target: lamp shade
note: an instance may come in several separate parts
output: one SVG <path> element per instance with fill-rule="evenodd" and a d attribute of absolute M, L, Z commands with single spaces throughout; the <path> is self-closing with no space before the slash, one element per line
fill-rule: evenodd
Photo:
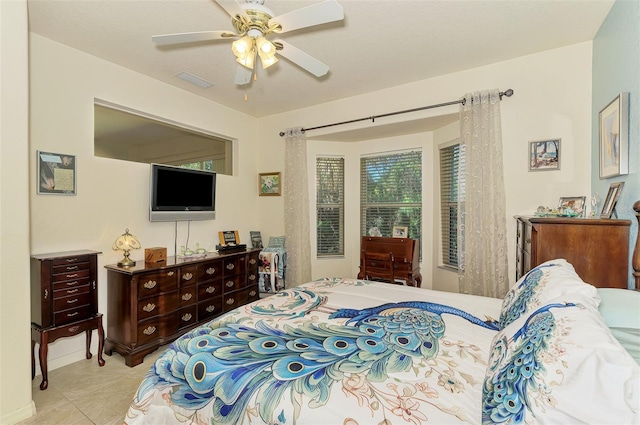
<path fill-rule="evenodd" d="M 129 229 L 125 229 L 125 233 L 116 238 L 113 245 L 112 249 L 115 251 L 123 251 L 124 257 L 119 263 L 118 261 L 118 266 L 128 267 L 129 266 L 133 266 L 137 263 L 129 258 L 129 254 L 131 249 L 140 249 L 141 245 L 137 238 L 129 233 Z"/>

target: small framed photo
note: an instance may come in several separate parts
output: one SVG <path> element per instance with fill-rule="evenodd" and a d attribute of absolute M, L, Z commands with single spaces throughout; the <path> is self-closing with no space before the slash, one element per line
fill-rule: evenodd
<path fill-rule="evenodd" d="M 611 218 L 612 214 L 614 214 L 616 204 L 622 190 L 624 182 L 617 182 L 611 184 L 603 205 L 603 207 L 600 216 L 602 218 Z"/>
<path fill-rule="evenodd" d="M 628 174 L 628 127 L 629 105 L 629 93 L 620 93 L 618 96 L 599 112 L 599 127 L 600 177 L 601 179 Z"/>
<path fill-rule="evenodd" d="M 559 200 L 558 210 L 561 214 L 570 216 L 579 217 L 585 217 L 586 213 L 586 209 L 585 205 L 586 201 L 586 195 L 581 197 L 561 197 Z"/>
<path fill-rule="evenodd" d="M 262 240 L 261 233 L 260 231 L 250 231 L 250 237 L 252 245 L 252 248 L 256 248 L 261 249 L 263 248 L 263 244 Z"/>
<path fill-rule="evenodd" d="M 239 235 L 237 230 L 233 230 L 235 231 L 221 231 L 219 232 L 220 244 L 222 246 L 232 246 L 237 245 L 241 242 L 240 241 Z"/>
<path fill-rule="evenodd" d="M 259 196 L 281 196 L 281 172 L 271 172 L 269 173 L 259 173 Z"/>
<path fill-rule="evenodd" d="M 408 227 L 404 226 L 393 226 L 392 231 L 392 237 L 397 238 L 404 238 L 408 237 Z"/>
<path fill-rule="evenodd" d="M 561 139 L 551 139 L 549 140 L 533 141 L 529 143 L 529 153 L 528 157 L 529 161 L 529 171 L 539 171 L 560 170 L 560 145 Z"/>
<path fill-rule="evenodd" d="M 37 151 L 37 194 L 44 194 L 76 195 L 76 157 L 72 155 Z"/>

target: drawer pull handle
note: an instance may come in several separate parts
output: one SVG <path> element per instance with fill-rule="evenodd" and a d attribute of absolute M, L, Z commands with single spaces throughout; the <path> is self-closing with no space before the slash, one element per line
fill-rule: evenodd
<path fill-rule="evenodd" d="M 249 297 L 254 297 L 256 295 L 256 291 L 255 290 L 251 290 L 253 291 L 250 291 L 249 295 L 251 296 Z"/>
<path fill-rule="evenodd" d="M 76 311 L 77 312 L 69 313 L 68 312 L 67 317 L 72 317 L 77 315 L 80 314 Z"/>
<path fill-rule="evenodd" d="M 186 273 L 182 276 L 183 280 L 187 280 L 187 281 L 192 279 L 193 278 L 193 274 L 191 273 Z"/>
<path fill-rule="evenodd" d="M 235 300 L 232 298 L 228 298 L 230 299 L 227 299 L 226 303 L 229 305 L 231 305 L 235 303 Z"/>
<path fill-rule="evenodd" d="M 216 271 L 217 270 L 213 267 L 209 267 L 211 268 L 206 269 L 206 273 L 210 275 L 213 275 Z"/>
<path fill-rule="evenodd" d="M 192 294 L 190 293 L 186 293 L 182 295 L 182 300 L 187 301 L 191 299 L 192 298 Z"/>
<path fill-rule="evenodd" d="M 249 262 L 250 262 L 251 265 L 253 265 L 257 263 L 257 260 L 255 258 L 251 258 Z"/>
<path fill-rule="evenodd" d="M 226 281 L 226 285 L 229 289 L 230 288 L 234 286 L 234 281 L 228 281 L 227 283 Z"/>
<path fill-rule="evenodd" d="M 44 292 L 44 299 L 47 299 L 48 297 L 48 289 L 45 289 Z"/>
<path fill-rule="evenodd" d="M 150 280 L 144 284 L 144 287 L 147 289 L 154 289 L 157 284 L 157 282 L 152 280 Z"/>
<path fill-rule="evenodd" d="M 143 330 L 143 333 L 148 336 L 153 334 L 156 330 L 156 327 L 154 326 L 150 326 Z"/>
<path fill-rule="evenodd" d="M 67 304 L 72 304 L 78 302 L 78 299 L 77 298 L 72 300 L 67 300 Z"/>
<path fill-rule="evenodd" d="M 214 311 L 215 309 L 215 305 L 209 305 L 206 309 L 206 311 L 210 313 Z"/>
<path fill-rule="evenodd" d="M 169 276 L 173 276 L 174 275 L 174 271 L 170 271 L 166 274 Z"/>
<path fill-rule="evenodd" d="M 65 260 L 67 261 L 65 262 L 70 263 L 76 262 L 79 260 L 76 258 L 69 258 Z"/>
<path fill-rule="evenodd" d="M 146 312 L 151 312 L 155 309 L 156 305 L 153 303 L 148 303 L 147 305 L 143 307 L 143 310 Z"/>
<path fill-rule="evenodd" d="M 205 291 L 210 294 L 214 293 L 216 289 L 214 286 L 210 286 L 208 287 L 207 287 Z"/>
<path fill-rule="evenodd" d="M 78 274 L 76 273 L 72 273 L 74 274 L 70 274 L 66 275 L 66 278 L 73 278 L 78 277 Z"/>
<path fill-rule="evenodd" d="M 80 327 L 78 326 L 73 326 L 68 329 L 68 331 L 71 333 L 73 333 L 78 331 Z"/>
<path fill-rule="evenodd" d="M 67 282 L 66 285 L 68 286 L 72 286 L 78 284 L 78 281 L 73 281 L 71 282 Z"/>
<path fill-rule="evenodd" d="M 227 264 L 226 268 L 229 270 L 233 270 L 235 267 L 236 266 L 232 263 L 228 263 L 230 264 Z"/>
<path fill-rule="evenodd" d="M 79 291 L 79 289 L 75 288 L 74 289 L 68 290 L 67 289 L 67 294 L 70 294 L 75 293 Z"/>
<path fill-rule="evenodd" d="M 254 274 L 250 274 L 252 275 L 249 275 L 248 279 L 251 281 L 254 281 L 256 279 L 256 275 Z"/>
<path fill-rule="evenodd" d="M 66 270 L 70 271 L 73 270 L 77 270 L 78 268 L 78 266 L 69 266 L 65 268 L 67 269 Z"/>
<path fill-rule="evenodd" d="M 182 320 L 185 322 L 189 321 L 192 317 L 193 316 L 189 313 L 187 313 L 182 316 Z"/>

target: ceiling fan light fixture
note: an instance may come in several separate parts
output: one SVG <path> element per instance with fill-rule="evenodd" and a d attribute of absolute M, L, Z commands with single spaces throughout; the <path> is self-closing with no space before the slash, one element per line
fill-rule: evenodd
<path fill-rule="evenodd" d="M 264 69 L 266 69 L 277 62 L 278 61 L 277 57 L 273 56 L 268 56 L 259 52 L 259 54 L 263 70 Z"/>
<path fill-rule="evenodd" d="M 276 50 L 275 45 L 268 40 L 264 37 L 260 37 L 256 39 L 256 44 L 260 54 L 263 55 L 270 56 L 274 56 L 276 52 Z"/>
<path fill-rule="evenodd" d="M 237 62 L 246 67 L 253 70 L 254 69 L 255 57 L 255 51 L 252 50 L 252 51 L 237 58 Z"/>
<path fill-rule="evenodd" d="M 245 36 L 237 40 L 232 43 L 232 50 L 236 57 L 240 59 L 241 57 L 245 56 L 250 53 L 253 48 L 254 44 L 254 38 L 247 36 Z"/>

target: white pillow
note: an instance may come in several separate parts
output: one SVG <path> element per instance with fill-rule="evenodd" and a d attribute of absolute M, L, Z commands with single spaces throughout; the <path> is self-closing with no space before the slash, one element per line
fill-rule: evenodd
<path fill-rule="evenodd" d="M 623 424 L 640 423 L 640 367 L 613 336 L 598 311 L 587 304 L 566 303 L 564 298 L 557 298 L 532 312 L 530 316 L 522 316 L 497 333 L 493 340 L 491 354 L 483 387 L 483 424 L 505 423 L 550 424 Z"/>
<path fill-rule="evenodd" d="M 595 287 L 582 281 L 571 264 L 562 258 L 545 262 L 532 269 L 519 280 L 504 298 L 499 321 L 499 326 L 503 328 L 522 316 L 527 316 L 533 311 L 552 300 L 562 296 L 567 301 L 580 302 L 597 308 L 600 302 L 599 296 Z"/>

